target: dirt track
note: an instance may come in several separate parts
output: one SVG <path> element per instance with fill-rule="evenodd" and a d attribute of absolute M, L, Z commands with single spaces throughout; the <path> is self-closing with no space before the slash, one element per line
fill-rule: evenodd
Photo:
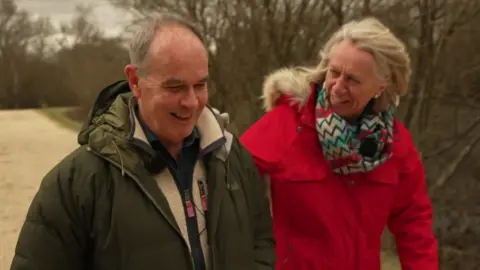
<path fill-rule="evenodd" d="M 9 269 L 16 243 L 17 237 L 29 205 L 39 185 L 42 178 L 56 163 L 77 146 L 76 135 L 73 131 L 62 127 L 45 116 L 33 110 L 24 110 L 20 111 L 0 111 L 0 124 L 1 128 L 0 135 L 0 270 L 5 270 Z"/>

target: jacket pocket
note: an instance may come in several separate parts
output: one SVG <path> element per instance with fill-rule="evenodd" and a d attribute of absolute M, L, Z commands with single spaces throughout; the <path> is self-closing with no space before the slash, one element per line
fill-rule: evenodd
<path fill-rule="evenodd" d="M 235 177 L 229 176 L 226 183 L 229 196 L 230 200 L 231 201 L 238 225 L 240 230 L 248 235 L 252 234 L 252 229 L 250 226 L 250 207 L 248 203 L 248 198 L 246 197 L 245 190 L 246 187 L 241 185 L 239 181 Z"/>
<path fill-rule="evenodd" d="M 292 251 L 292 245 L 290 244 L 288 244 L 287 251 L 284 259 L 282 263 L 281 269 L 284 270 L 288 269 L 288 266 L 290 258 Z"/>
<path fill-rule="evenodd" d="M 330 267 L 324 268 L 326 267 L 321 259 L 321 255 L 313 257 L 308 256 L 303 253 L 298 252 L 292 244 L 288 244 L 286 254 L 283 260 L 280 265 L 280 270 L 314 270 L 331 269 L 335 269 Z"/>
<path fill-rule="evenodd" d="M 399 167 L 394 160 L 390 160 L 375 169 L 369 172 L 364 174 L 364 180 L 372 184 L 377 184 L 395 186 L 399 183 Z"/>

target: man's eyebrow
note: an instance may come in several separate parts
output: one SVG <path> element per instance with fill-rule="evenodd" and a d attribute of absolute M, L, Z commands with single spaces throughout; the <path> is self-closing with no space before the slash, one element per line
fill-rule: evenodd
<path fill-rule="evenodd" d="M 206 76 L 199 81 L 201 83 L 207 82 L 209 79 L 209 75 Z"/>
<path fill-rule="evenodd" d="M 174 78 L 170 78 L 172 79 L 168 79 L 161 84 L 164 85 L 180 85 L 185 84 L 187 83 L 183 80 L 178 79 Z"/>
<path fill-rule="evenodd" d="M 183 80 L 174 78 L 170 78 L 163 82 L 162 85 L 180 85 L 187 84 L 187 82 Z M 208 75 L 206 76 L 200 80 L 199 79 L 199 83 L 203 83 L 208 81 L 209 80 L 209 76 Z"/>

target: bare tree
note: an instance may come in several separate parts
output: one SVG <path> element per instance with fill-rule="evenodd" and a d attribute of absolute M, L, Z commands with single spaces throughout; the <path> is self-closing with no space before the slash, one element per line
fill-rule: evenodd
<path fill-rule="evenodd" d="M 19 11 L 13 0 L 0 0 L 0 71 L 2 75 L 2 80 L 0 80 L 0 102 L 3 106 L 17 108 L 19 108 L 22 95 L 22 81 L 29 75 L 22 72 L 25 66 L 28 66 L 28 61 L 29 55 L 43 49 L 39 42 L 51 28 L 47 20 L 41 19 L 32 19 L 27 12 Z"/>
<path fill-rule="evenodd" d="M 89 109 L 101 89 L 112 82 L 123 79 L 123 68 L 127 63 L 127 52 L 121 41 L 121 38 L 106 38 L 92 21 L 91 13 L 92 9 L 83 7 L 78 7 L 76 16 L 66 25 L 62 26 L 62 32 L 69 36 L 74 37 L 68 47 L 65 47 L 56 54 L 53 60 L 62 70 L 62 74 L 65 87 L 69 89 L 66 94 L 75 93 L 76 99 L 83 110 L 80 112 L 80 116 L 84 116 Z"/>
<path fill-rule="evenodd" d="M 450 68 L 439 65 L 439 59 L 445 56 L 445 48 L 453 35 L 460 27 L 479 15 L 480 9 L 480 4 L 475 1 L 462 0 L 458 1 L 423 0 L 417 2 L 417 9 L 420 19 L 418 23 L 419 32 L 417 49 L 414 55 L 414 77 L 412 81 L 412 94 L 405 118 L 406 126 L 414 132 L 416 137 L 424 133 L 422 129 L 428 128 L 430 114 L 433 106 L 435 106 L 433 100 L 437 99 L 446 94 L 445 91 L 438 91 L 438 81 L 442 81 L 441 77 L 436 76 L 442 72 L 440 71 Z M 420 138 L 420 142 L 426 138 Z"/>

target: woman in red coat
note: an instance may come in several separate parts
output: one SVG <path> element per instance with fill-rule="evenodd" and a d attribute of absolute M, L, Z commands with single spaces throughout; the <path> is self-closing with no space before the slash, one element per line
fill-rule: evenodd
<path fill-rule="evenodd" d="M 321 61 L 315 69 L 299 68 L 278 70 L 269 75 L 264 84 L 263 97 L 267 113 L 243 134 L 241 141 L 253 156 L 260 173 L 269 177 L 277 258 L 276 270 L 380 270 L 381 235 L 387 225 L 395 237 L 402 268 L 406 270 L 438 270 L 437 243 L 432 230 L 432 206 L 427 192 L 423 164 L 409 133 L 403 125 L 395 119 L 394 113 L 400 97 L 406 92 L 410 76 L 410 60 L 404 45 L 383 25 L 373 18 L 348 23 L 332 36 L 320 53 Z"/>

